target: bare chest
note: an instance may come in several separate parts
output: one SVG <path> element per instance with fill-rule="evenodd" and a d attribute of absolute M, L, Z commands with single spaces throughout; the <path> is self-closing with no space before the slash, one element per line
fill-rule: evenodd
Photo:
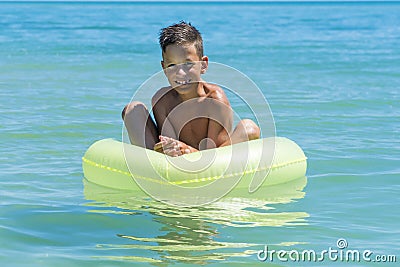
<path fill-rule="evenodd" d="M 186 122 L 177 122 L 175 125 L 180 127 L 174 129 L 179 137 L 179 140 L 193 147 L 198 149 L 200 141 L 207 137 L 208 131 L 208 127 L 209 119 L 207 118 L 196 118 Z"/>

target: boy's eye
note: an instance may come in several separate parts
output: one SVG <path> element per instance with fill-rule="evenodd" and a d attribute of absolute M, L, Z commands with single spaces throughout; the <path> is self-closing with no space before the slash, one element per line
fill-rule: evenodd
<path fill-rule="evenodd" d="M 192 68 L 195 64 L 194 62 L 184 62 L 186 63 L 178 64 L 179 65 L 172 63 L 167 65 L 167 68 L 172 68 L 170 69 L 177 67 L 177 66 L 186 67 L 184 68 L 188 69 Z"/>

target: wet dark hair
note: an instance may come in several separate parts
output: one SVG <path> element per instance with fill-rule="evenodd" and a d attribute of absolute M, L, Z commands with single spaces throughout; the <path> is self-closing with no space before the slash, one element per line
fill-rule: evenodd
<path fill-rule="evenodd" d="M 161 29 L 159 36 L 159 43 L 161 48 L 164 53 L 168 45 L 175 44 L 184 45 L 191 44 L 195 45 L 196 52 L 200 59 L 203 57 L 203 41 L 200 32 L 193 26 L 189 23 L 183 22 L 185 21 L 180 21 L 179 23 L 169 26 L 165 28 Z"/>

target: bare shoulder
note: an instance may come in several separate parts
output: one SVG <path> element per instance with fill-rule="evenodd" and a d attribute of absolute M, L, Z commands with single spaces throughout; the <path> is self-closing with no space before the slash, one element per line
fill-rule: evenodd
<path fill-rule="evenodd" d="M 172 97 L 173 91 L 171 87 L 169 86 L 167 87 L 163 87 L 156 92 L 153 96 L 152 99 L 152 103 L 153 107 L 157 104 L 161 104 L 163 103 Z"/>

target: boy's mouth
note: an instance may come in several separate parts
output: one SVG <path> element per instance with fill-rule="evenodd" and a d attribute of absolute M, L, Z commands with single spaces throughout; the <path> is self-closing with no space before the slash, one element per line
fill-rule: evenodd
<path fill-rule="evenodd" d="M 190 80 L 176 80 L 175 83 L 179 85 L 185 85 L 190 83 L 191 82 L 191 78 Z"/>

